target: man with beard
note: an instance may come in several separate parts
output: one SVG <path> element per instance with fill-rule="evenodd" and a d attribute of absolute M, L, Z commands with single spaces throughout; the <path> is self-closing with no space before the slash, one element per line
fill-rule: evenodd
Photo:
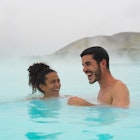
<path fill-rule="evenodd" d="M 127 86 L 121 81 L 113 77 L 110 71 L 109 66 L 109 56 L 105 49 L 99 46 L 96 46 L 85 49 L 80 55 L 81 56 L 83 68 L 83 71 L 87 76 L 90 84 L 95 83 L 96 81 L 99 83 L 100 89 L 98 95 L 98 100 L 100 104 L 106 105 L 110 105 L 118 107 L 128 107 L 130 102 L 129 97 L 129 92 Z M 85 106 L 93 106 L 96 104 L 93 104 L 81 98 L 77 97 L 72 97 L 68 100 L 68 104 L 70 105 Z"/>

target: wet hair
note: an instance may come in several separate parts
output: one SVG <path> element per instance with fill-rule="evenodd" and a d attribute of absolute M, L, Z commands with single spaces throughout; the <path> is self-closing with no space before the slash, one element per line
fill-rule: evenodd
<path fill-rule="evenodd" d="M 42 84 L 46 85 L 45 80 L 46 82 L 46 78 L 45 75 L 52 72 L 56 72 L 56 71 L 50 68 L 47 64 L 43 63 L 34 63 L 33 65 L 29 66 L 28 70 L 26 70 L 30 73 L 28 74 L 29 78 L 29 86 L 32 86 L 32 93 L 34 93 L 38 90 L 37 89 L 41 92 L 44 93 L 44 91 L 42 91 L 42 89 L 38 86 L 41 84 Z"/>
<path fill-rule="evenodd" d="M 98 64 L 104 59 L 105 59 L 107 63 L 107 67 L 109 70 L 109 56 L 106 50 L 103 48 L 99 46 L 95 46 L 88 48 L 83 51 L 80 55 L 82 57 L 85 55 L 92 55 L 92 58 L 97 61 L 97 65 Z"/>

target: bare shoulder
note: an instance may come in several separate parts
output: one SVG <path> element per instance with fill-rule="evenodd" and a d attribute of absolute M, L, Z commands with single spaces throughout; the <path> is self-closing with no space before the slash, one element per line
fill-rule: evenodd
<path fill-rule="evenodd" d="M 128 90 L 128 89 L 125 83 L 120 80 L 116 80 L 115 86 L 116 88 L 120 88 Z"/>
<path fill-rule="evenodd" d="M 129 91 L 126 85 L 126 84 L 119 80 L 118 79 L 115 83 L 113 90 L 113 95 L 112 93 L 113 100 L 112 105 L 120 107 L 128 107 L 130 102 L 129 93 Z"/>
<path fill-rule="evenodd" d="M 118 96 L 121 95 L 119 94 L 129 96 L 129 92 L 128 88 L 125 83 L 119 80 L 116 80 L 116 84 L 115 82 L 114 88 L 115 92 L 114 93 L 118 92 L 116 93 L 118 94 L 114 94 Z"/>

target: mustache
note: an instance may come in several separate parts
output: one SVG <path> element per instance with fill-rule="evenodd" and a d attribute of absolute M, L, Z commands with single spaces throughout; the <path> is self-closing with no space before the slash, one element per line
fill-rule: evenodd
<path fill-rule="evenodd" d="M 91 71 L 85 71 L 86 75 L 88 73 L 94 73 Z"/>

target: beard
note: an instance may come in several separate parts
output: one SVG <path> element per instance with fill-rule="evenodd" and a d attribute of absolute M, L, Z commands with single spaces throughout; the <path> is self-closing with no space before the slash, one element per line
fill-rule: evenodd
<path fill-rule="evenodd" d="M 89 80 L 90 85 L 91 84 L 95 83 L 95 82 L 100 80 L 101 78 L 102 73 L 99 65 L 98 66 L 97 70 L 93 73 L 93 72 L 91 73 L 95 75 L 95 79 L 92 81 L 93 80 Z"/>

